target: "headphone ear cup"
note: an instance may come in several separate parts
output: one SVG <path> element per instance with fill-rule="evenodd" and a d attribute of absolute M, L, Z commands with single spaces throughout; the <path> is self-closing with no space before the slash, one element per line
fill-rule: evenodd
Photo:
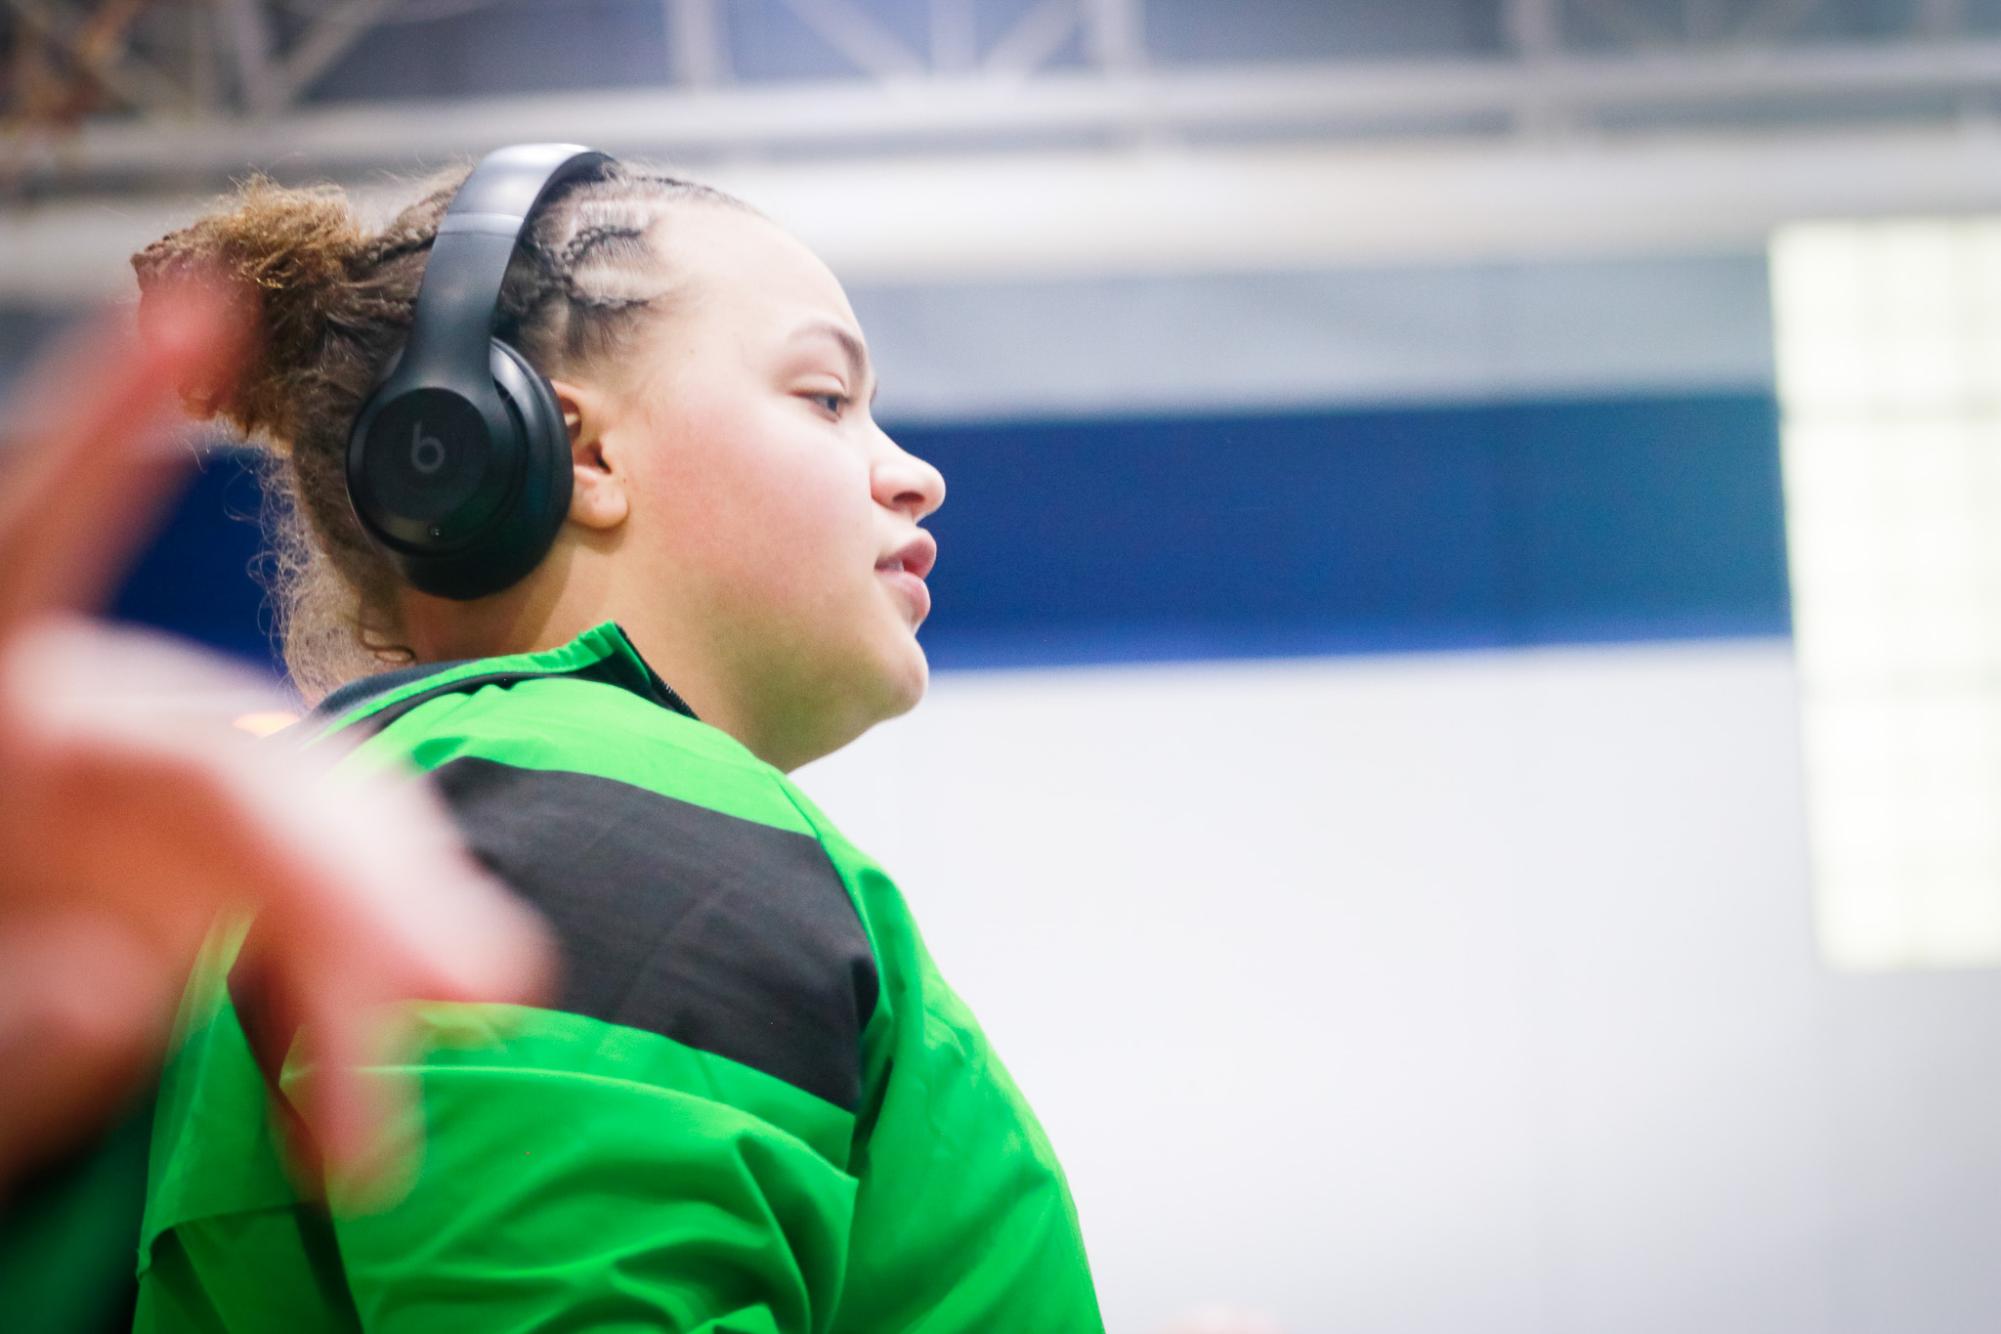
<path fill-rule="evenodd" d="M 572 464 L 568 430 L 552 384 L 513 346 L 496 338 L 490 341 L 490 367 L 494 382 L 511 411 L 510 415 L 522 433 L 522 448 L 531 478 L 538 473 L 545 479 L 550 499 L 560 505 L 550 537 L 567 511 L 572 483 Z"/>
<path fill-rule="evenodd" d="M 459 392 L 433 384 L 400 391 L 392 383 L 365 407 L 351 440 L 348 461 L 349 492 L 358 518 L 412 586 L 435 596 L 467 600 L 502 591 L 530 573 L 542 561 L 567 515 L 574 482 L 567 429 L 553 388 L 513 346 L 490 339 L 488 383 Z"/>
<path fill-rule="evenodd" d="M 458 188 L 439 223 L 415 298 L 407 339 L 357 411 L 349 430 L 345 471 L 349 499 L 363 533 L 415 588 L 438 596 L 468 600 L 502 591 L 542 562 L 567 516 L 574 477 L 568 434 L 553 388 L 514 347 L 492 336 L 507 272 L 539 207 L 562 185 L 602 172 L 612 159 L 579 145 L 538 143 L 509 146 L 487 154 Z"/>
<path fill-rule="evenodd" d="M 543 560 L 567 516 L 573 488 L 573 466 L 567 428 L 552 385 L 513 346 L 496 339 L 490 341 L 490 374 L 501 399 L 512 439 L 494 441 L 493 455 L 513 472 L 509 493 L 489 522 L 466 547 L 420 561 L 427 569 L 412 572 L 412 582 L 425 591 L 458 599 L 470 599 L 501 591 L 532 572 Z"/>

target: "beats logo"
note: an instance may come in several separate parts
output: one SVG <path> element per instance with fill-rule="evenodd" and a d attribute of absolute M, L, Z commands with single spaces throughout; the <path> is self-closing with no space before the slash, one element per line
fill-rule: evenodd
<path fill-rule="evenodd" d="M 410 459 L 411 465 L 417 472 L 426 476 L 435 475 L 446 463 L 446 448 L 437 436 L 424 435 L 421 420 L 414 426 Z"/>

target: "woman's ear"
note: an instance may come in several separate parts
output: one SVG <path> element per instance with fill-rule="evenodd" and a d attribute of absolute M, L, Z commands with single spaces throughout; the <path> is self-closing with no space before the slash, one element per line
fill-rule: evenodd
<path fill-rule="evenodd" d="M 617 527 L 629 515 L 630 503 L 622 461 L 606 439 L 612 422 L 610 399 L 600 390 L 559 379 L 551 382 L 568 431 L 573 463 L 573 487 L 568 519 L 590 529 L 607 530 Z"/>

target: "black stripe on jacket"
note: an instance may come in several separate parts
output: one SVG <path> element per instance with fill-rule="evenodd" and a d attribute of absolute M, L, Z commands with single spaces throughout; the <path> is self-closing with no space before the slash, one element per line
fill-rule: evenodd
<path fill-rule="evenodd" d="M 554 927 L 565 958 L 560 1009 L 650 1031 L 755 1068 L 851 1111 L 861 1103 L 861 1033 L 876 1005 L 878 982 L 874 957 L 846 889 L 816 838 L 724 814 L 616 780 L 570 772 L 526 769 L 478 758 L 459 758 L 432 773 L 472 851 L 489 869 L 542 912 Z"/>

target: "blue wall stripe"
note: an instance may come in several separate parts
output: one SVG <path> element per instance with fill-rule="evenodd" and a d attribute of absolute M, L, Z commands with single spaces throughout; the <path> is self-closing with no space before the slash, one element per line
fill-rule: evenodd
<path fill-rule="evenodd" d="M 1362 653 L 1635 640 L 1781 635 L 1790 632 L 1774 401 L 1768 393 L 1714 395 L 904 430 L 900 440 L 944 469 L 952 498 L 932 523 L 941 543 L 934 616 L 924 640 L 940 668 L 1131 659 Z"/>
<path fill-rule="evenodd" d="M 938 668 L 1361 653 L 1785 634 L 1790 631 L 1774 401 L 1769 393 L 1722 393 L 1361 410 L 915 426 L 894 433 L 945 471 L 952 496 L 932 523 L 943 548 L 924 642 Z M 256 512 L 256 487 L 239 462 L 217 460 L 201 475 L 120 598 L 119 611 L 252 657 L 264 656 L 256 590 L 244 572 L 257 547 L 254 526 L 234 518 Z"/>

